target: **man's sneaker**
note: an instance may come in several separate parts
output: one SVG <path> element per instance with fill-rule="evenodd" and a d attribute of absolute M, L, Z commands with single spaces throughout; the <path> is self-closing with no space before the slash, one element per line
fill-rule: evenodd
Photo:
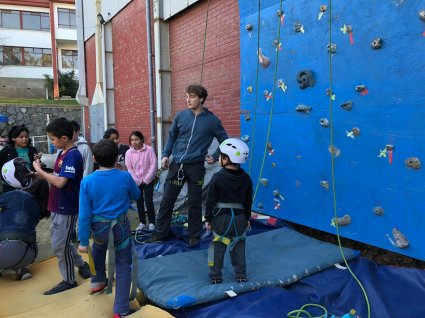
<path fill-rule="evenodd" d="M 85 263 L 80 267 L 79 266 L 78 272 L 80 276 L 84 279 L 87 279 L 91 277 L 91 273 L 89 265 L 87 262 L 83 262 Z"/>
<path fill-rule="evenodd" d="M 247 282 L 247 278 L 243 277 L 241 278 L 236 278 L 236 282 L 241 283 Z"/>
<path fill-rule="evenodd" d="M 19 280 L 26 280 L 32 278 L 32 275 L 27 268 L 23 268 L 19 270 L 17 270 L 17 274 L 16 279 Z"/>
<path fill-rule="evenodd" d="M 155 229 L 155 225 L 152 223 L 150 223 L 148 227 L 149 232 L 150 231 L 153 231 Z"/>
<path fill-rule="evenodd" d="M 191 247 L 195 247 L 199 245 L 199 239 L 195 237 L 190 237 L 188 241 L 188 246 Z"/>
<path fill-rule="evenodd" d="M 130 309 L 127 313 L 123 314 L 114 313 L 116 314 L 114 314 L 114 318 L 121 318 L 126 317 L 138 311 L 140 309 Z"/>
<path fill-rule="evenodd" d="M 212 284 L 221 284 L 222 283 L 222 279 L 220 278 L 216 279 L 211 279 L 210 282 Z"/>
<path fill-rule="evenodd" d="M 166 239 L 161 237 L 154 233 L 150 236 L 150 237 L 143 241 L 143 243 L 156 243 L 165 241 Z"/>
<path fill-rule="evenodd" d="M 102 283 L 91 283 L 91 289 L 90 294 L 93 295 L 97 295 L 102 293 L 108 285 L 108 281 L 106 278 L 106 281 Z"/>
<path fill-rule="evenodd" d="M 146 225 L 142 223 L 139 223 L 139 225 L 136 229 L 136 231 L 141 231 L 145 229 L 146 227 Z"/>
<path fill-rule="evenodd" d="M 69 283 L 65 281 L 62 281 L 51 289 L 45 292 L 44 291 L 44 295 L 51 295 L 63 292 L 70 289 L 77 287 L 77 282 Z"/>

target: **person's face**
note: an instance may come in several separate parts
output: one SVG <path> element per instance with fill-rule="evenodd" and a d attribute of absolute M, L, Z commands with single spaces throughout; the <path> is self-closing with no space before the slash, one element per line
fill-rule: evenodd
<path fill-rule="evenodd" d="M 65 136 L 63 136 L 60 138 L 59 138 L 54 135 L 50 133 L 47 133 L 48 136 L 50 140 L 51 144 L 52 144 L 58 149 L 64 149 L 66 145 L 66 142 L 67 140 Z"/>
<path fill-rule="evenodd" d="M 137 150 L 141 149 L 143 145 L 143 141 L 138 137 L 134 135 L 132 135 L 130 139 L 130 143 L 133 148 Z"/>
<path fill-rule="evenodd" d="M 114 133 L 113 135 L 112 133 L 108 139 L 114 141 L 118 146 L 119 142 L 119 137 L 118 135 Z"/>
<path fill-rule="evenodd" d="M 187 93 L 186 96 L 186 103 L 189 109 L 190 109 L 194 111 L 199 109 L 202 105 L 203 98 L 200 98 L 200 97 L 193 93 Z"/>
<path fill-rule="evenodd" d="M 12 139 L 15 143 L 15 147 L 22 148 L 24 148 L 28 146 L 29 140 L 29 136 L 27 132 L 26 131 L 22 131 L 16 138 L 12 138 Z"/>

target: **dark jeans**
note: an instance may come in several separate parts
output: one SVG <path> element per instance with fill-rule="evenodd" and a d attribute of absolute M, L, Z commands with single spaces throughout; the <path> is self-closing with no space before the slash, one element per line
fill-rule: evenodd
<path fill-rule="evenodd" d="M 139 219 L 141 223 L 146 224 L 146 220 L 145 205 L 146 204 L 148 218 L 148 222 L 154 224 L 155 224 L 155 212 L 153 200 L 153 194 L 154 186 L 152 181 L 150 184 L 144 184 L 139 186 L 141 193 L 140 197 L 137 201 L 137 206 Z"/>
<path fill-rule="evenodd" d="M 179 183 L 177 176 L 180 164 L 173 162 L 170 165 L 164 186 L 164 190 L 157 218 L 157 224 L 154 232 L 161 238 L 166 238 L 169 233 L 171 224 L 173 208 L 179 194 L 185 182 L 188 182 L 188 203 L 189 207 L 188 212 L 188 233 L 189 237 L 199 238 L 203 227 L 202 220 L 202 189 L 205 172 L 204 162 L 194 163 L 187 163 L 183 164 L 183 179 Z"/>
<path fill-rule="evenodd" d="M 130 224 L 126 216 L 113 227 L 115 253 L 116 283 L 114 309 L 114 313 L 125 313 L 130 310 L 129 303 L 129 297 L 131 282 L 131 270 L 132 262 L 130 232 Z M 94 221 L 91 225 L 93 236 L 92 254 L 96 272 L 96 275 L 91 278 L 91 283 L 106 282 L 106 268 L 105 264 L 108 245 L 111 222 L 100 222 Z"/>
<path fill-rule="evenodd" d="M 220 215 L 220 214 L 212 218 L 212 230 L 219 235 L 224 235 L 228 227 L 229 229 L 225 237 L 233 237 L 240 236 L 245 233 L 247 224 L 246 216 L 244 214 L 236 215 L 235 216 L 229 228 L 231 221 L 231 215 Z M 246 278 L 245 242 L 245 240 L 239 240 L 230 252 L 230 257 L 232 265 L 233 266 L 236 278 Z M 209 275 L 211 279 L 222 279 L 222 274 L 223 262 L 226 250 L 228 246 L 218 241 L 216 242 L 212 242 L 214 249 L 214 265 L 210 267 L 210 271 Z"/>

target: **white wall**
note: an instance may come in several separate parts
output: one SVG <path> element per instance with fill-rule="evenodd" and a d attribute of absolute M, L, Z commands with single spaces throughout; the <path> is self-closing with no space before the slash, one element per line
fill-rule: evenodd
<path fill-rule="evenodd" d="M 0 37 L 1 44 L 5 46 L 31 47 L 42 48 L 51 48 L 51 43 L 50 32 L 41 31 L 23 30 L 0 29 L 1 32 Z"/>
<path fill-rule="evenodd" d="M 163 8 L 162 13 L 162 18 L 165 20 L 182 11 L 191 5 L 199 1 L 200 0 L 155 0 L 158 1 L 162 1 Z"/>
<path fill-rule="evenodd" d="M 58 25 L 58 15 L 57 10 L 58 8 L 71 9 L 75 10 L 75 5 L 59 3 L 54 3 L 53 7 L 54 11 L 55 34 L 57 40 L 65 40 L 76 41 L 77 39 L 77 33 L 76 29 L 64 28 L 59 28 Z"/>
<path fill-rule="evenodd" d="M 44 79 L 43 74 L 47 74 L 53 77 L 52 67 L 29 66 L 5 66 L 0 69 L 0 77 L 7 78 L 25 78 Z"/>

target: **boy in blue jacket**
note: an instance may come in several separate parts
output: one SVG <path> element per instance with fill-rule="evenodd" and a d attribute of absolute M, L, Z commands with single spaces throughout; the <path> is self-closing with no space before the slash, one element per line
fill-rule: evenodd
<path fill-rule="evenodd" d="M 96 144 L 93 149 L 94 160 L 99 164 L 99 169 L 83 179 L 80 190 L 79 228 L 78 232 L 80 243 L 78 250 L 83 253 L 88 253 L 90 230 L 93 234 L 92 254 L 96 273 L 91 279 L 91 291 L 92 295 L 101 293 L 107 286 L 105 262 L 111 226 L 114 236 L 116 275 L 116 289 L 114 305 L 115 318 L 119 318 L 130 314 L 135 311 L 129 308 L 129 295 L 131 283 L 131 264 L 132 260 L 131 253 L 130 224 L 127 215 L 130 200 L 137 200 L 140 195 L 140 191 L 129 173 L 114 168 L 118 154 L 118 147 L 114 141 L 103 139 Z"/>

